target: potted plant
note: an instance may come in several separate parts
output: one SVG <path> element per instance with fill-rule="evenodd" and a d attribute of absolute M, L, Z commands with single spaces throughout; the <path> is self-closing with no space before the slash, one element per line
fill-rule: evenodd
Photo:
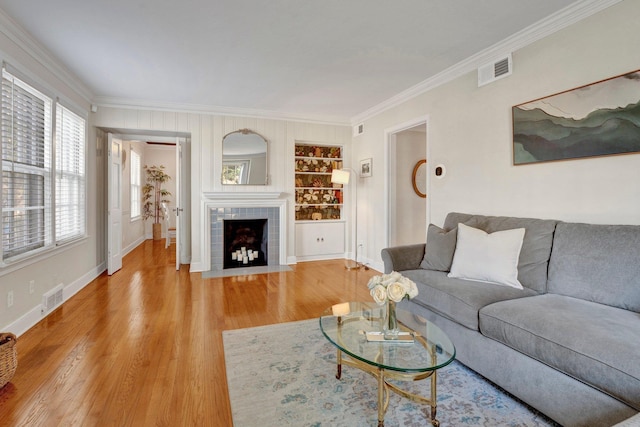
<path fill-rule="evenodd" d="M 172 194 L 162 186 L 164 183 L 171 179 L 169 175 L 165 173 L 163 165 L 149 167 L 145 165 L 144 167 L 146 174 L 146 184 L 142 187 L 143 197 L 143 219 L 153 218 L 153 240 L 160 240 L 162 232 L 161 221 L 164 217 L 164 212 L 162 208 L 162 203 L 170 203 L 168 197 Z"/>

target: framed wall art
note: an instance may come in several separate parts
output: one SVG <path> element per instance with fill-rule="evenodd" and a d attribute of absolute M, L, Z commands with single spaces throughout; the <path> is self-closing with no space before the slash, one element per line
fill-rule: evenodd
<path fill-rule="evenodd" d="M 512 107 L 513 119 L 513 159 L 514 165 L 640 152 L 640 70 L 632 72 L 518 105 Z"/>
<path fill-rule="evenodd" d="M 371 177 L 372 175 L 372 158 L 368 158 L 360 161 L 360 176 L 363 177 Z"/>

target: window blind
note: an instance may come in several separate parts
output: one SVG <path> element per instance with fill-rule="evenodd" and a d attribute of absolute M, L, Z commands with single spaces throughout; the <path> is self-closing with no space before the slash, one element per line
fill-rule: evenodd
<path fill-rule="evenodd" d="M 58 103 L 56 107 L 56 160 L 55 164 L 56 174 L 55 210 L 56 224 L 56 243 L 60 243 L 84 236 L 86 227 L 85 210 L 85 120 L 79 116 Z"/>
<path fill-rule="evenodd" d="M 51 99 L 15 77 L 3 69 L 0 109 L 1 113 L 1 128 L 0 132 L 2 168 L 2 260 L 50 245 L 52 241 L 51 224 L 51 104 Z"/>
<path fill-rule="evenodd" d="M 141 167 L 140 156 L 135 151 L 131 150 L 130 173 L 130 178 L 131 186 L 130 190 L 131 196 L 131 207 L 130 205 L 131 213 L 131 219 L 135 219 L 141 217 Z"/>

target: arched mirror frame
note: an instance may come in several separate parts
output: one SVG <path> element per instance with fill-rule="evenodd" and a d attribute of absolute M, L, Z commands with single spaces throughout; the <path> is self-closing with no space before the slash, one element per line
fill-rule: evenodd
<path fill-rule="evenodd" d="M 225 135 L 222 140 L 222 166 L 221 181 L 222 185 L 268 185 L 268 144 L 268 140 L 260 134 L 252 130 L 246 128 L 231 132 Z M 255 135 L 264 141 L 264 179 L 256 179 L 255 175 L 251 174 L 256 165 L 250 163 L 239 161 L 241 156 L 236 156 L 229 158 L 228 152 L 225 160 L 225 141 L 229 136 L 234 134 L 249 135 Z M 229 175 L 234 175 L 234 170 L 238 180 L 242 181 L 244 175 L 246 182 L 230 182 Z M 233 170 L 228 168 L 229 163 L 235 161 Z M 263 177 L 261 172 L 260 177 Z M 248 169 L 242 169 L 248 167 Z"/>

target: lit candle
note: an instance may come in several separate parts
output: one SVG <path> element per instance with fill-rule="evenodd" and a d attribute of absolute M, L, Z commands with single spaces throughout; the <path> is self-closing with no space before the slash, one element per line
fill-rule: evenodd
<path fill-rule="evenodd" d="M 248 258 L 249 257 L 245 256 L 243 258 L 243 264 L 248 264 Z"/>
<path fill-rule="evenodd" d="M 249 261 L 253 261 L 254 260 L 254 256 L 252 252 L 249 252 L 248 257 Z"/>
<path fill-rule="evenodd" d="M 260 252 L 256 250 L 254 251 L 253 252 L 254 259 L 256 259 L 260 256 L 259 255 Z"/>
<path fill-rule="evenodd" d="M 236 260 L 237 258 L 237 254 L 236 252 L 232 252 L 231 254 L 231 258 L 232 260 Z"/>

